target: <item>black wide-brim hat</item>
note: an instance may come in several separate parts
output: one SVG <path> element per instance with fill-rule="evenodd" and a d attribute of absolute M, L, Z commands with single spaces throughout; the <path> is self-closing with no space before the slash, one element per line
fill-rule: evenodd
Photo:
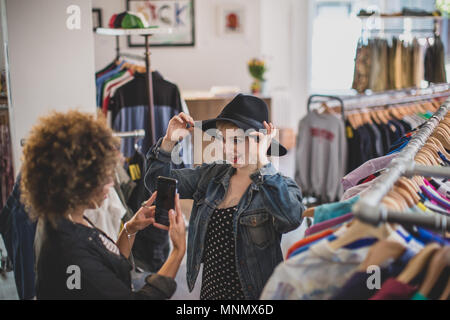
<path fill-rule="evenodd" d="M 252 129 L 258 131 L 265 128 L 263 124 L 264 120 L 269 124 L 268 115 L 268 108 L 265 102 L 261 99 L 257 97 L 249 95 L 238 94 L 233 100 L 226 105 L 217 118 L 202 121 L 201 127 L 203 131 L 208 131 L 206 130 L 217 128 L 216 121 L 227 121 L 232 123 L 245 131 Z M 268 148 L 267 155 L 272 156 L 283 156 L 287 154 L 287 149 L 276 140 L 272 139 L 270 147 Z"/>

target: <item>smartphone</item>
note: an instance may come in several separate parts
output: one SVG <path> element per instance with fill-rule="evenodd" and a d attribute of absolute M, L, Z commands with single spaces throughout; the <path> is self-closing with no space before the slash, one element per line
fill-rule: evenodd
<path fill-rule="evenodd" d="M 168 230 L 170 225 L 168 213 L 170 209 L 175 209 L 175 197 L 177 193 L 177 180 L 175 179 L 159 176 L 157 179 L 157 196 L 156 200 L 155 221 L 154 226 L 164 230 Z"/>

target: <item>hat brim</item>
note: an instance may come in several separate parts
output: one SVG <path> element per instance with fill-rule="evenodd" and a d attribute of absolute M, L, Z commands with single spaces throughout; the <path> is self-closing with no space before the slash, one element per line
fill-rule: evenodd
<path fill-rule="evenodd" d="M 245 123 L 238 120 L 227 118 L 215 118 L 213 119 L 205 120 L 201 122 L 201 127 L 202 131 L 206 131 L 210 129 L 217 129 L 216 121 L 227 121 L 232 123 L 238 127 L 246 131 L 250 129 L 255 129 L 255 128 Z M 281 144 L 277 140 L 273 139 L 271 144 L 268 149 L 267 154 L 269 156 L 279 156 L 277 157 L 283 156 L 287 154 L 287 149 Z M 262 127 L 257 129 L 262 129 Z"/>

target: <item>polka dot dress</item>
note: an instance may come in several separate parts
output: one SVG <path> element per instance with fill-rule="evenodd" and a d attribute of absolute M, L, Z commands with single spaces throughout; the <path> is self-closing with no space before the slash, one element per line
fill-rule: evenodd
<path fill-rule="evenodd" d="M 235 246 L 232 223 L 234 214 L 238 207 L 236 207 L 221 209 L 215 209 L 212 215 L 207 229 L 205 250 L 203 256 L 203 276 L 200 296 L 200 300 L 244 300 L 245 298 L 236 268 L 235 251 Z"/>

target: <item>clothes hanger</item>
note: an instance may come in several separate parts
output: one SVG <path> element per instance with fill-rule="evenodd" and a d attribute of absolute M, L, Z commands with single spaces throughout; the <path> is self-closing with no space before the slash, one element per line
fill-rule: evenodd
<path fill-rule="evenodd" d="M 369 115 L 373 120 L 376 124 L 380 125 L 382 122 L 378 116 L 378 113 L 375 111 L 373 111 L 369 113 Z"/>
<path fill-rule="evenodd" d="M 444 122 L 444 120 L 441 124 L 440 122 L 439 128 L 440 127 L 448 133 L 450 132 L 450 123 Z"/>
<path fill-rule="evenodd" d="M 364 110 L 362 114 L 365 124 L 373 124 L 372 117 L 371 119 L 369 112 L 371 111 L 365 110 Z"/>
<path fill-rule="evenodd" d="M 357 112 L 359 113 L 355 113 L 355 118 L 357 121 L 357 123 L 358 129 L 359 127 L 364 125 L 364 120 L 362 116 L 361 112 Z"/>
<path fill-rule="evenodd" d="M 354 115 L 353 114 L 349 114 L 348 116 L 347 114 L 347 120 L 349 121 L 350 125 L 351 126 L 354 131 L 355 129 L 356 131 L 357 127 Z"/>
<path fill-rule="evenodd" d="M 415 200 L 407 190 L 404 186 L 400 186 L 400 184 L 396 184 L 398 185 L 394 186 L 394 190 L 395 188 L 397 191 L 407 203 L 407 207 L 410 208 L 411 208 L 416 204 Z"/>
<path fill-rule="evenodd" d="M 381 203 L 384 205 L 389 209 L 396 211 L 401 211 L 401 207 L 400 209 L 396 201 L 391 198 L 390 197 L 386 195 L 383 199 Z"/>
<path fill-rule="evenodd" d="M 434 254 L 440 249 L 440 245 L 436 243 L 431 243 L 424 248 L 415 256 L 411 259 L 405 268 L 396 279 L 400 282 L 407 284 L 411 282 L 424 268 L 428 263 Z"/>
<path fill-rule="evenodd" d="M 393 198 L 397 200 L 398 203 L 401 207 L 401 211 L 404 211 L 408 209 L 409 207 L 407 202 L 403 196 L 399 193 L 397 187 L 394 186 L 390 191 L 388 194 Z"/>
<path fill-rule="evenodd" d="M 416 158 L 424 161 L 424 164 L 429 166 L 433 165 L 432 161 L 429 158 L 425 151 L 421 149 L 416 155 Z"/>
<path fill-rule="evenodd" d="M 429 141 L 434 143 L 437 146 L 441 153 L 443 153 L 446 158 L 450 159 L 450 155 L 444 147 L 440 141 L 440 140 L 435 137 L 429 137 Z"/>
<path fill-rule="evenodd" d="M 419 191 L 420 193 L 420 187 L 416 184 L 414 180 L 403 177 L 402 176 L 399 180 L 399 183 L 405 185 L 407 189 L 408 189 L 411 195 L 414 199 L 416 204 L 420 201 L 420 197 L 418 194 Z"/>
<path fill-rule="evenodd" d="M 308 217 L 312 218 L 314 217 L 315 207 L 309 207 L 311 208 L 307 208 L 304 212 L 303 210 L 302 217 L 303 218 Z"/>
<path fill-rule="evenodd" d="M 385 116 L 385 112 L 383 111 L 386 111 L 381 109 L 379 110 L 374 111 L 377 115 L 380 120 L 383 124 L 387 124 L 388 122 L 387 118 Z"/>
<path fill-rule="evenodd" d="M 366 272 L 369 266 L 375 265 L 377 266 L 381 266 L 385 263 L 390 260 L 396 260 L 405 252 L 406 248 L 400 243 L 393 241 L 385 240 L 381 240 L 371 246 L 365 259 L 358 268 L 359 271 Z"/>
<path fill-rule="evenodd" d="M 426 185 L 425 184 L 423 180 L 423 177 L 419 176 L 415 176 L 411 178 L 412 182 L 413 180 L 414 182 L 419 188 L 420 190 L 420 186 Z"/>
<path fill-rule="evenodd" d="M 440 126 L 436 128 L 436 132 L 438 140 L 439 139 L 446 149 L 449 149 L 447 148 L 448 146 L 450 141 L 449 132 L 445 129 Z"/>
<path fill-rule="evenodd" d="M 439 299 L 440 300 L 446 300 L 450 299 L 450 277 L 447 282 L 447 284 L 442 294 Z"/>
<path fill-rule="evenodd" d="M 436 151 L 429 145 L 431 144 L 426 144 L 422 146 L 421 150 L 425 150 L 424 151 L 432 161 L 434 165 L 440 165 L 442 160 L 440 158 Z"/>
<path fill-rule="evenodd" d="M 397 120 L 401 120 L 402 118 L 401 114 L 398 111 L 395 107 L 396 106 L 390 106 L 390 111 L 392 116 L 393 115 Z"/>
<path fill-rule="evenodd" d="M 428 297 L 431 291 L 435 286 L 440 276 L 446 267 L 450 266 L 450 246 L 446 246 L 438 250 L 433 256 L 428 266 L 427 272 L 425 278 L 420 287 L 419 291 L 423 296 Z"/>
<path fill-rule="evenodd" d="M 389 226 L 385 223 L 378 227 L 373 227 L 372 225 L 366 224 L 355 218 L 344 234 L 329 244 L 332 249 L 336 250 L 352 243 L 358 240 L 365 238 L 375 238 L 379 240 L 385 239 L 391 234 L 392 230 Z"/>

